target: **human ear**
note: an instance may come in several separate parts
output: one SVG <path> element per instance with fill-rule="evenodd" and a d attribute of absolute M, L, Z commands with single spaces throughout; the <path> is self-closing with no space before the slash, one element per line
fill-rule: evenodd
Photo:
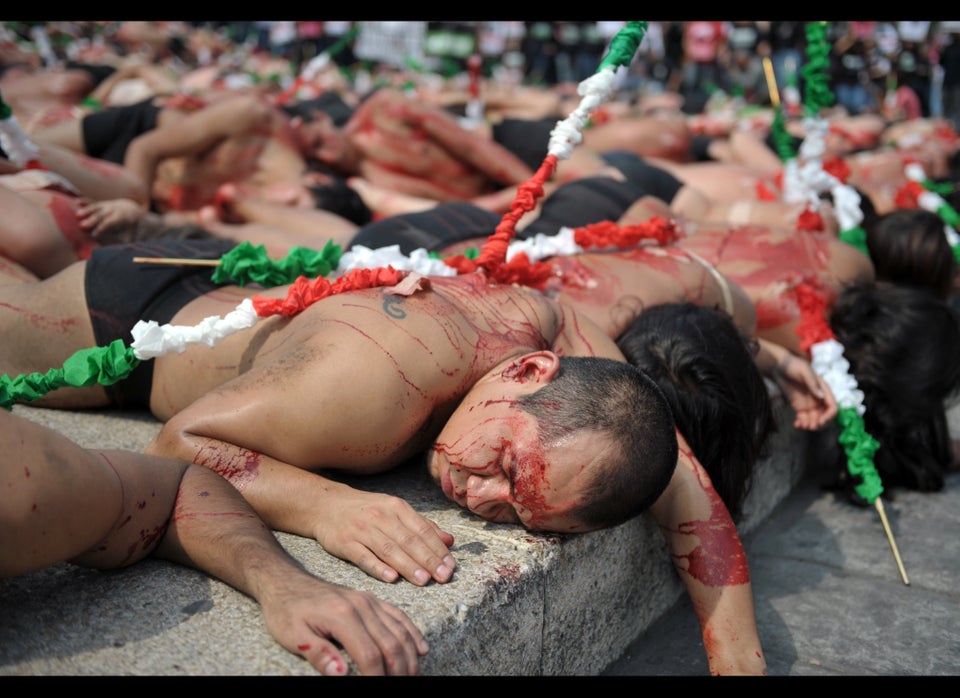
<path fill-rule="evenodd" d="M 523 355 L 508 364 L 501 374 L 502 378 L 509 381 L 515 381 L 523 383 L 530 381 L 541 383 L 548 383 L 554 378 L 560 367 L 559 356 L 552 351 L 538 351 Z"/>

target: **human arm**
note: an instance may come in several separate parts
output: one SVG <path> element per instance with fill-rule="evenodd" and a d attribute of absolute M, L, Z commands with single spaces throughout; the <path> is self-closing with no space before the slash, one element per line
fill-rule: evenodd
<path fill-rule="evenodd" d="M 83 196 L 96 200 L 127 198 L 146 206 L 148 199 L 148 192 L 144 182 L 132 172 L 115 163 L 86 155 L 57 145 L 40 143 L 38 147 L 38 160 L 44 168 L 62 177 Z"/>
<path fill-rule="evenodd" d="M 132 140 L 126 151 L 124 165 L 145 183 L 147 192 L 152 194 L 157 168 L 163 159 L 197 155 L 206 151 L 229 137 L 259 129 L 268 129 L 272 120 L 277 116 L 273 109 L 255 97 L 243 96 L 216 102 L 191 114 L 142 134 Z"/>
<path fill-rule="evenodd" d="M 736 527 L 706 473 L 682 436 L 678 434 L 680 453 L 676 470 L 667 488 L 650 510 L 667 542 L 675 567 L 686 588 L 697 614 L 711 675 L 765 675 L 766 665 L 757 629 L 748 564 Z"/>
<path fill-rule="evenodd" d="M 508 150 L 488 137 L 482 136 L 462 127 L 454 116 L 442 109 L 410 99 L 395 90 L 379 90 L 358 108 L 358 115 L 368 116 L 377 127 L 387 131 L 396 130 L 396 120 L 401 120 L 410 126 L 419 129 L 456 158 L 470 165 L 494 181 L 506 186 L 519 184 L 530 178 L 534 174 L 525 163 Z M 358 124 L 364 120 L 359 117 Z"/>
<path fill-rule="evenodd" d="M 306 361 L 303 355 L 287 357 L 286 361 L 316 366 L 318 373 L 298 373 L 288 381 L 280 376 L 277 368 L 251 370 L 224 388 L 205 394 L 169 419 L 147 452 L 175 456 L 210 468 L 230 480 L 271 528 L 316 539 L 326 551 L 356 565 L 371 576 L 391 583 L 401 576 L 422 587 L 432 579 L 443 584 L 451 579 L 456 564 L 448 549 L 454 538 L 417 512 L 403 499 L 379 493 L 365 492 L 320 475 L 317 470 L 336 465 L 347 470 L 357 449 L 377 450 L 372 445 L 384 430 L 372 417 L 376 406 L 367 398 L 351 402 L 333 393 L 340 378 L 319 375 L 331 359 Z M 375 394 L 364 390 L 358 381 L 352 381 L 351 391 L 361 396 Z"/>
<path fill-rule="evenodd" d="M 769 147 L 760 133 L 750 130 L 734 130 L 728 138 L 731 156 L 733 162 L 756 167 L 761 174 L 773 176 L 782 169 L 783 164 L 776 152 Z"/>
<path fill-rule="evenodd" d="M 64 561 L 96 569 L 112 569 L 132 565 L 150 554 L 202 570 L 259 601 L 270 633 L 287 650 L 304 657 L 323 674 L 346 674 L 348 664 L 334 642 L 345 648 L 364 674 L 416 674 L 419 656 L 428 650 L 422 634 L 400 610 L 373 597 L 310 576 L 287 552 L 229 482 L 209 470 L 178 459 L 158 457 L 130 451 L 85 449 L 54 430 L 8 411 L 0 409 L 0 446 L 6 456 L 0 462 L 0 476 L 5 484 L 5 496 L 0 499 L 0 577 L 19 575 Z"/>
<path fill-rule="evenodd" d="M 179 88 L 177 80 L 173 79 L 167 70 L 161 65 L 148 62 L 139 57 L 126 60 L 110 75 L 103 80 L 92 90 L 88 97 L 103 105 L 111 105 L 114 90 L 123 83 L 130 80 L 141 80 L 149 90 L 151 95 L 164 95 L 176 93 Z"/>
<path fill-rule="evenodd" d="M 185 471 L 169 526 L 154 555 L 205 571 L 253 598 L 260 604 L 268 631 L 280 645 L 292 653 L 302 656 L 324 675 L 348 674 L 348 666 L 340 646 L 352 657 L 363 675 L 409 675 L 418 673 L 418 656 L 426 654 L 428 647 L 420 631 L 402 611 L 368 593 L 350 589 L 314 577 L 283 549 L 275 537 L 232 485 L 211 470 L 193 464 Z"/>
<path fill-rule="evenodd" d="M 819 429 L 836 417 L 838 410 L 835 398 L 827 383 L 814 372 L 809 362 L 780 345 L 765 339 L 758 339 L 759 350 L 755 360 L 758 368 L 763 375 L 775 382 L 795 413 L 794 428 L 814 431 Z"/>

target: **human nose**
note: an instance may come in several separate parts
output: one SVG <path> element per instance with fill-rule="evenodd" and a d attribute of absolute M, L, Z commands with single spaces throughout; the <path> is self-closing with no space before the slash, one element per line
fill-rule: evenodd
<path fill-rule="evenodd" d="M 505 522 L 517 520 L 512 505 L 512 495 L 509 482 L 505 477 L 478 475 L 474 474 L 467 479 L 466 496 L 467 509 L 487 520 Z"/>

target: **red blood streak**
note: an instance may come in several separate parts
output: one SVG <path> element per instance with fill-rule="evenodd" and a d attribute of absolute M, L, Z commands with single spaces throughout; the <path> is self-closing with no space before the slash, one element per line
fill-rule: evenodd
<path fill-rule="evenodd" d="M 152 531 L 140 530 L 140 540 L 132 544 L 127 550 L 126 559 L 131 559 L 135 555 L 138 545 L 142 545 L 142 550 L 147 551 L 151 550 L 165 533 L 167 527 L 165 523 L 156 527 Z"/>
<path fill-rule="evenodd" d="M 231 482 L 237 490 L 242 492 L 259 474 L 259 468 L 262 457 L 260 453 L 244 449 L 235 450 L 222 446 L 207 446 L 200 449 L 194 459 L 195 463 L 209 468 Z"/>
<path fill-rule="evenodd" d="M 10 263 L 9 260 L 3 258 L 4 255 L 8 253 L 0 247 L 0 273 L 1 273 L 19 281 L 30 282 L 37 280 L 33 276 L 27 273 Z"/>
<path fill-rule="evenodd" d="M 681 523 L 677 532 L 686 535 L 696 536 L 700 542 L 692 551 L 684 555 L 674 555 L 675 558 L 687 560 L 686 572 L 706 586 L 715 587 L 741 585 L 750 582 L 749 570 L 746 559 L 736 528 L 720 498 L 708 480 L 701 479 L 705 475 L 701 468 L 697 470 L 702 487 L 711 504 L 711 514 L 707 521 L 697 520 Z M 685 451 L 690 459 L 694 458 L 693 454 Z"/>
<path fill-rule="evenodd" d="M 57 228 L 74 251 L 78 259 L 85 259 L 89 257 L 92 250 L 97 247 L 91 236 L 80 228 L 77 220 L 76 209 L 79 201 L 73 197 L 62 195 L 55 192 L 51 192 L 46 208 L 53 217 Z"/>
<path fill-rule="evenodd" d="M 69 332 L 74 326 L 78 324 L 76 319 L 66 318 L 60 318 L 56 319 L 43 315 L 28 311 L 24 308 L 5 303 L 0 303 L 0 307 L 4 307 L 17 312 L 25 316 L 34 325 L 41 328 L 50 329 L 56 329 L 58 332 L 65 333 Z"/>

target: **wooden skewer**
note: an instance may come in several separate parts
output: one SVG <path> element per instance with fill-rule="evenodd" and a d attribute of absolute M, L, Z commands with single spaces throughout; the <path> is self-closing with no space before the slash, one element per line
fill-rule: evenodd
<path fill-rule="evenodd" d="M 878 497 L 875 501 L 875 506 L 879 514 L 892 551 L 894 555 L 903 583 L 908 586 L 910 585 L 903 563 L 900 556 L 898 548 L 889 525 L 881 499 Z"/>
<path fill-rule="evenodd" d="M 137 263 L 159 264 L 180 265 L 205 266 L 218 266 L 221 264 L 220 260 L 194 259 L 187 258 L 141 257 L 134 257 L 132 262 Z"/>
<path fill-rule="evenodd" d="M 775 109 L 779 108 L 780 100 L 774 72 L 773 71 L 772 63 L 769 57 L 764 57 L 762 60 L 772 104 Z"/>

